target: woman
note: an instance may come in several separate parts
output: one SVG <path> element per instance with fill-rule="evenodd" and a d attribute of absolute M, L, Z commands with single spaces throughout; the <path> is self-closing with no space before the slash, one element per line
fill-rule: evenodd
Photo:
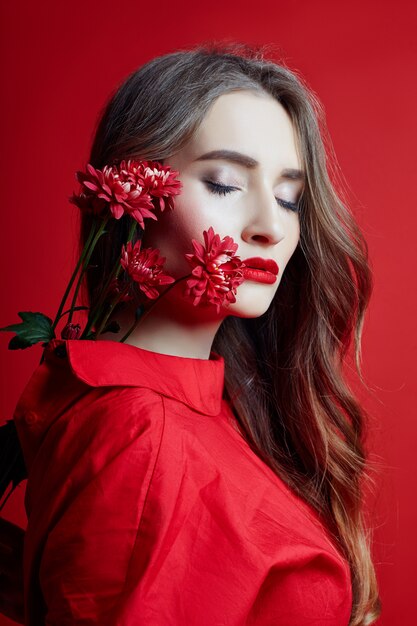
<path fill-rule="evenodd" d="M 189 273 L 186 257 L 192 239 L 202 241 L 211 227 L 223 238 L 232 237 L 247 268 L 234 300 L 219 307 L 194 305 L 180 281 L 165 292 L 132 331 L 132 322 L 142 294 L 116 308 L 111 319 L 120 325 L 119 333 L 101 332 L 97 341 L 54 340 L 46 347 L 44 359 L 19 400 L 14 418 L 29 472 L 26 500 L 28 523 L 25 545 L 25 607 L 27 624 L 201 625 L 363 625 L 373 623 L 379 611 L 377 587 L 361 510 L 365 457 L 362 445 L 364 413 L 343 379 L 342 363 L 353 337 L 358 373 L 362 325 L 372 286 L 365 239 L 329 179 L 323 140 L 323 121 L 318 102 L 293 72 L 263 57 L 261 52 L 238 46 L 206 46 L 156 57 L 128 77 L 111 98 L 98 125 L 89 161 L 96 169 L 128 158 L 155 159 L 179 171 L 182 187 L 173 207 L 133 235 L 166 257 L 166 271 L 177 280 Z M 126 239 L 128 224 L 124 218 L 113 221 L 97 245 L 86 280 L 87 304 L 94 306 Z M 85 244 L 91 225 L 91 214 L 82 213 L 81 244 Z"/>

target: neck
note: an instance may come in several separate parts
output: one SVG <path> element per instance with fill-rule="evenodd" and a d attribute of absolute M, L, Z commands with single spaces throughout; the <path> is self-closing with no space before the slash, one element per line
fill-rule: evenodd
<path fill-rule="evenodd" d="M 125 341 L 126 344 L 163 354 L 209 360 L 212 343 L 223 318 L 213 313 L 213 306 L 206 310 L 199 307 L 192 307 L 188 305 L 186 309 L 172 303 L 170 307 L 162 306 L 162 302 L 158 302 L 144 319 L 139 321 L 138 325 Z M 116 312 L 108 321 L 118 321 L 121 330 L 117 333 L 106 333 L 99 336 L 100 340 L 119 341 L 128 331 L 134 320 L 134 307 L 127 307 L 123 310 Z"/>

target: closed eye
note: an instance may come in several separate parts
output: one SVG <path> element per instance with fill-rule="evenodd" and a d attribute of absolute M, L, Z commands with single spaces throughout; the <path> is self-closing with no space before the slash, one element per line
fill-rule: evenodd
<path fill-rule="evenodd" d="M 219 195 L 225 195 L 234 191 L 240 190 L 236 187 L 223 185 L 212 181 L 207 180 L 203 182 L 205 182 L 212 193 Z M 299 204 L 291 202 L 278 198 L 276 198 L 277 203 L 284 208 L 288 209 L 295 212 L 299 211 Z"/>

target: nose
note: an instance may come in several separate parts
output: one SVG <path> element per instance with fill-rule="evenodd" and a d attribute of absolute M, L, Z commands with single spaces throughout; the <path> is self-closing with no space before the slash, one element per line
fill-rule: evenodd
<path fill-rule="evenodd" d="M 246 221 L 246 223 L 241 235 L 244 241 L 256 240 L 255 241 L 272 245 L 279 243 L 285 236 L 285 225 L 283 219 L 282 213 L 279 209 L 276 199 L 271 191 L 265 190 L 257 192 L 255 199 L 255 205 L 249 212 L 249 216 Z"/>

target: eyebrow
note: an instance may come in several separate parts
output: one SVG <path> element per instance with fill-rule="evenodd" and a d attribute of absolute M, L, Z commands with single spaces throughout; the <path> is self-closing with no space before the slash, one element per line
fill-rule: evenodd
<path fill-rule="evenodd" d="M 249 169 L 254 169 L 261 164 L 254 158 L 236 151 L 228 150 L 213 150 L 198 157 L 194 161 L 209 160 L 219 160 L 217 159 L 226 160 L 241 165 Z M 281 171 L 281 178 L 293 180 L 300 180 L 305 181 L 305 172 L 301 170 L 293 168 L 287 168 Z"/>

